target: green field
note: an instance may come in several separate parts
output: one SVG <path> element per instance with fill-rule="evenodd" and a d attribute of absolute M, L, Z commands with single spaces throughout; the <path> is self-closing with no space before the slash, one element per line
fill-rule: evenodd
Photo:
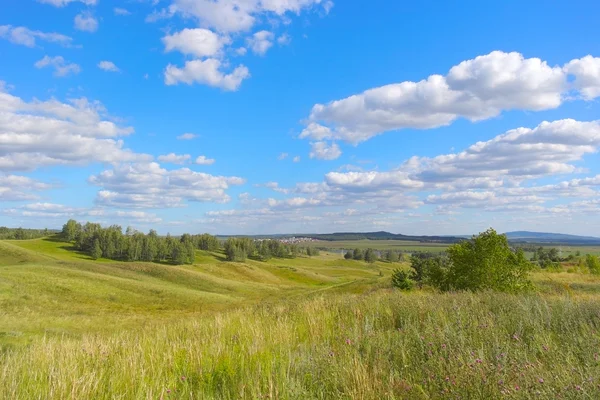
<path fill-rule="evenodd" d="M 310 247 L 324 248 L 333 250 L 338 249 L 353 249 L 358 248 L 362 250 L 369 248 L 376 250 L 393 250 L 405 252 L 419 251 L 424 252 L 431 252 L 435 253 L 444 251 L 448 246 L 448 244 L 436 243 L 425 243 L 410 241 L 388 240 L 350 240 L 348 241 L 316 241 L 307 243 Z"/>
<path fill-rule="evenodd" d="M 390 276 L 394 268 L 406 268 L 408 264 L 368 263 L 342 259 L 341 254 L 323 253 L 318 257 L 230 263 L 219 253 L 198 252 L 194 265 L 185 266 L 93 260 L 75 252 L 69 245 L 50 239 L 0 243 L 0 399 L 459 399 L 531 398 L 600 399 L 600 277 L 567 267 L 560 273 L 534 272 L 535 292 L 529 294 L 465 293 L 441 294 L 428 289 L 405 293 L 390 289 Z"/>

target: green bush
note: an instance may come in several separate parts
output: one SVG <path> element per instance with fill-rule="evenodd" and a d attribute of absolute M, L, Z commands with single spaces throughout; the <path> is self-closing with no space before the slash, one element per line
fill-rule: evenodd
<path fill-rule="evenodd" d="M 411 280 L 407 271 L 396 269 L 392 275 L 392 286 L 393 286 L 402 290 L 411 290 L 413 287 L 413 281 Z"/>

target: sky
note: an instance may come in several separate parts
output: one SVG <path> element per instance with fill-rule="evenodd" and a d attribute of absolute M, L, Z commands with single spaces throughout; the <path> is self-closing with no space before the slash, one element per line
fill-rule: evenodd
<path fill-rule="evenodd" d="M 473 234 L 492 227 L 501 232 L 525 230 L 600 236 L 600 23 L 600 2 L 503 1 L 209 0 L 2 0 L 0 18 L 0 227 L 59 228 L 69 219 L 130 226 L 143 231 L 153 228 L 162 233 L 260 234 L 371 231 L 432 235 Z"/>

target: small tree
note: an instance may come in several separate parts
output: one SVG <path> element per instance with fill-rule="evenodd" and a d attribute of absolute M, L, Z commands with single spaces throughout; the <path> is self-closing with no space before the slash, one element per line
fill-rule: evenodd
<path fill-rule="evenodd" d="M 102 251 L 99 240 L 97 239 L 95 239 L 90 254 L 91 257 L 95 260 L 96 260 L 102 257 Z"/>
<path fill-rule="evenodd" d="M 365 251 L 364 258 L 368 263 L 375 263 L 377 259 L 377 256 L 373 250 L 373 249 L 370 248 Z"/>
<path fill-rule="evenodd" d="M 392 286 L 393 286 L 402 290 L 411 290 L 413 287 L 413 281 L 409 278 L 409 274 L 407 271 L 396 269 L 392 275 Z"/>
<path fill-rule="evenodd" d="M 526 259 L 522 248 L 514 253 L 511 249 L 506 236 L 497 234 L 495 230 L 490 229 L 468 240 L 450 246 L 447 251 L 450 261 L 445 274 L 445 286 L 454 290 L 477 290 L 490 289 L 502 291 L 515 291 L 527 288 L 531 285 L 528 276 L 532 266 Z"/>
<path fill-rule="evenodd" d="M 586 256 L 586 266 L 592 274 L 600 274 L 600 261 L 598 257 L 588 254 Z"/>
<path fill-rule="evenodd" d="M 399 260 L 399 258 L 398 253 L 392 250 L 388 250 L 386 253 L 385 257 L 387 261 L 391 263 L 398 262 Z"/>
<path fill-rule="evenodd" d="M 362 260 L 364 259 L 364 255 L 361 249 L 357 248 L 353 251 L 353 259 L 356 260 Z"/>
<path fill-rule="evenodd" d="M 349 259 L 353 259 L 354 257 L 353 251 L 352 250 L 348 250 L 344 255 L 344 258 L 348 260 Z"/>

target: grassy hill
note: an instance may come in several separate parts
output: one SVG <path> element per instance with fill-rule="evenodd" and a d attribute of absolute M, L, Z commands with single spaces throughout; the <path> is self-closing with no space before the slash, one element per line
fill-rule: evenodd
<path fill-rule="evenodd" d="M 600 399 L 600 278 L 568 266 L 556 273 L 536 272 L 533 277 L 537 290 L 532 294 L 461 293 L 439 294 L 427 289 L 404 293 L 389 288 L 390 271 L 407 265 L 343 260 L 339 254 L 322 253 L 320 257 L 234 263 L 224 262 L 222 253 L 198 252 L 194 265 L 184 266 L 94 260 L 51 238 L 22 241 L 0 241 L 0 399 L 412 399 L 485 398 Z"/>

